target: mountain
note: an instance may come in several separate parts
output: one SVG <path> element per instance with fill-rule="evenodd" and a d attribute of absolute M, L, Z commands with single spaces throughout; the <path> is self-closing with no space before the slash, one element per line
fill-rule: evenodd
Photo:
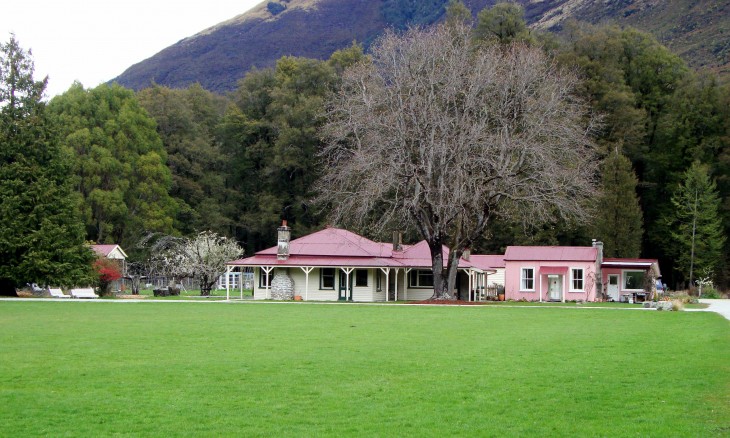
<path fill-rule="evenodd" d="M 128 68 L 115 81 L 128 88 L 141 89 L 154 83 L 180 89 L 198 81 L 206 89 L 221 93 L 235 89 L 237 81 L 252 67 L 263 68 L 273 66 L 277 59 L 286 55 L 325 59 L 333 52 L 357 41 L 367 46 L 387 27 L 404 28 L 410 24 L 428 25 L 442 18 L 448 0 L 273 0 L 262 2 L 247 13 L 235 17 L 182 40 L 151 57 Z M 533 28 L 557 31 L 570 19 L 595 23 L 614 23 L 633 26 L 651 33 L 691 65 L 717 71 L 727 83 L 730 72 L 730 0 L 625 0 L 607 1 L 585 0 L 518 0 L 524 8 L 527 22 Z M 474 13 L 498 2 L 494 0 L 464 0 Z"/>

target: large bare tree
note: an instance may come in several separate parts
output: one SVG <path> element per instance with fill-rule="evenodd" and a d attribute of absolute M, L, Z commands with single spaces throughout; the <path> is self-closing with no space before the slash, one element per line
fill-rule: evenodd
<path fill-rule="evenodd" d="M 561 69 L 539 49 L 517 43 L 510 45 L 486 45 L 473 40 L 469 26 L 452 23 L 425 29 L 412 29 L 401 35 L 387 33 L 373 46 L 371 59 L 346 70 L 341 89 L 328 101 L 327 121 L 323 127 L 325 169 L 318 188 L 335 222 L 362 226 L 368 224 L 382 230 L 387 227 L 415 227 L 430 246 L 434 279 L 434 299 L 452 299 L 459 259 L 477 238 L 488 231 L 495 216 L 537 224 L 561 217 L 576 220 L 588 218 L 587 201 L 594 196 L 597 162 L 591 137 L 591 119 L 584 104 L 573 94 L 577 81 L 575 75 Z M 450 250 L 445 261 L 444 245 Z"/>

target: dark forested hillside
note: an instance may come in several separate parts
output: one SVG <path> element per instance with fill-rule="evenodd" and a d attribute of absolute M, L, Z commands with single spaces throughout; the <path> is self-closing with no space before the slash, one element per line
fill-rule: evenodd
<path fill-rule="evenodd" d="M 387 27 L 402 29 L 411 24 L 420 25 L 430 24 L 442 18 L 448 0 L 274 0 L 263 2 L 249 12 L 214 26 L 169 47 L 152 57 L 130 67 L 116 79 L 121 85 L 139 90 L 154 83 L 175 88 L 184 88 L 197 81 L 209 91 L 224 92 L 235 90 L 237 81 L 252 67 L 272 67 L 281 56 L 299 56 L 325 60 L 335 51 L 357 41 L 367 46 Z M 559 30 L 567 20 L 576 19 L 594 24 L 612 22 L 631 25 L 653 33 L 657 38 L 694 67 L 707 67 L 727 76 L 730 57 L 730 2 L 726 0 L 626 0 L 618 2 L 597 2 L 589 0 L 547 0 L 539 2 L 518 0 L 524 6 L 527 22 L 534 28 Z M 497 0 L 465 0 L 465 4 L 475 13 L 494 4 Z"/>

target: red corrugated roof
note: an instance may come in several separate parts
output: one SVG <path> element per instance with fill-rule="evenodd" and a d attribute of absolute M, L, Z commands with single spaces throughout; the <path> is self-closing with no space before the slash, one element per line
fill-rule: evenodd
<path fill-rule="evenodd" d="M 597 248 L 589 247 L 536 246 L 511 246 L 506 249 L 504 261 L 595 261 L 597 256 Z"/>
<path fill-rule="evenodd" d="M 650 259 L 628 258 L 604 258 L 603 261 L 605 263 L 646 263 L 650 264 L 659 262 L 655 259 Z"/>
<path fill-rule="evenodd" d="M 403 245 L 403 251 L 392 251 L 392 245 L 373 241 L 346 230 L 334 228 L 327 228 L 321 231 L 290 241 L 290 257 L 286 260 L 276 260 L 277 247 L 273 247 L 257 252 L 254 256 L 227 263 L 233 266 L 343 266 L 366 267 L 421 268 L 428 268 L 432 266 L 430 250 L 426 242 L 422 241 L 415 245 Z M 458 265 L 462 268 L 473 267 L 471 263 L 462 259 Z M 449 250 L 444 247 L 444 266 L 448 261 Z"/>
<path fill-rule="evenodd" d="M 482 269 L 493 268 L 495 269 L 500 268 L 505 268 L 505 255 L 476 255 L 472 254 L 470 257 L 470 262 L 477 267 Z"/>
<path fill-rule="evenodd" d="M 309 256 L 361 257 L 389 257 L 392 246 L 375 242 L 352 232 L 343 229 L 333 228 L 328 228 L 290 241 L 290 256 L 304 255 Z M 275 246 L 255 253 L 259 255 L 276 255 L 277 247 Z"/>

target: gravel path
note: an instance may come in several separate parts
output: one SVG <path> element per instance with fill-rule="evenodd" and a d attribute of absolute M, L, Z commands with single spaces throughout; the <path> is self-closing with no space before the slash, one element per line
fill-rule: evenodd
<path fill-rule="evenodd" d="M 730 320 L 730 299 L 700 299 L 699 302 L 705 304 L 709 304 L 709 307 L 706 309 L 684 309 L 687 311 L 710 311 L 718 313 L 725 317 L 726 319 Z"/>

